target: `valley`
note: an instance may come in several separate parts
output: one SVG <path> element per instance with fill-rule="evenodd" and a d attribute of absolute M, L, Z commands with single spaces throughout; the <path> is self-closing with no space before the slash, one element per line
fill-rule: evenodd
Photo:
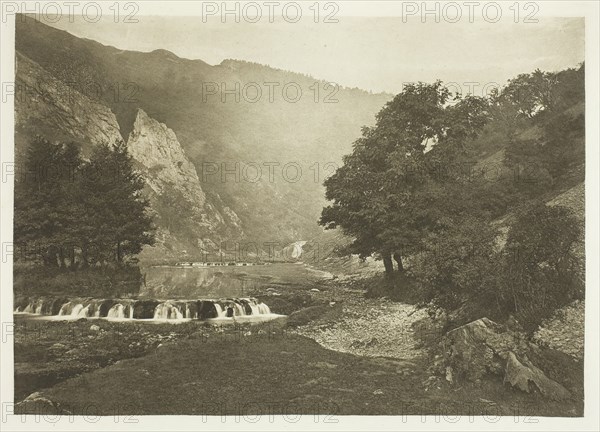
<path fill-rule="evenodd" d="M 25 15 L 16 20 L 15 57 L 15 161 L 13 287 L 15 413 L 73 415 L 326 416 L 359 415 L 514 416 L 580 417 L 584 415 L 586 168 L 585 62 L 554 71 L 535 69 L 512 77 L 499 92 L 483 96 L 454 93 L 442 81 L 405 83 L 397 95 L 340 86 L 328 80 L 243 60 L 227 59 L 213 65 L 159 48 L 146 52 L 120 49 L 71 34 Z"/>

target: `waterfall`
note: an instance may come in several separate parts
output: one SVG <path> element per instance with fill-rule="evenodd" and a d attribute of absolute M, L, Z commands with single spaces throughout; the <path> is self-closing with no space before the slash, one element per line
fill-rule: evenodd
<path fill-rule="evenodd" d="M 92 304 L 88 304 L 88 305 L 81 309 L 77 315 L 79 317 L 89 317 L 90 305 Z"/>
<path fill-rule="evenodd" d="M 62 305 L 58 315 L 60 316 L 69 315 L 70 313 L 70 309 L 72 305 L 72 303 L 70 302 L 68 302 Z"/>
<path fill-rule="evenodd" d="M 158 319 L 162 320 L 169 319 L 183 319 L 183 315 L 179 309 L 175 306 L 169 302 L 165 302 L 160 304 L 156 306 L 154 313 L 154 319 Z"/>
<path fill-rule="evenodd" d="M 108 312 L 107 317 L 110 318 L 125 318 L 124 311 L 124 307 L 121 303 L 116 303 Z"/>
<path fill-rule="evenodd" d="M 253 321 L 269 320 L 278 317 L 272 314 L 268 306 L 254 298 L 235 298 L 184 300 L 171 300 L 161 301 L 143 298 L 139 299 L 101 299 L 79 298 L 64 299 L 60 298 L 39 297 L 25 299 L 17 302 L 14 313 L 42 315 L 55 315 L 64 319 L 99 318 L 130 320 L 170 320 L 168 321 L 220 318 L 238 318 Z"/>
<path fill-rule="evenodd" d="M 263 314 L 266 315 L 271 314 L 270 308 L 265 304 L 264 303 L 260 303 L 256 306 L 258 307 L 259 314 Z"/>
<path fill-rule="evenodd" d="M 34 313 L 37 314 L 42 314 L 43 300 L 39 300 Z"/>
<path fill-rule="evenodd" d="M 220 318 L 225 317 L 226 315 L 225 311 L 223 309 L 220 304 L 219 304 L 215 302 L 214 305 L 217 312 L 217 317 Z"/>
<path fill-rule="evenodd" d="M 246 315 L 245 311 L 242 305 L 238 304 L 239 303 L 235 303 L 233 304 L 234 310 L 234 315 L 237 316 L 241 316 Z"/>
<path fill-rule="evenodd" d="M 70 315 L 75 317 L 79 316 L 79 314 L 82 310 L 84 307 L 82 303 L 75 305 L 72 310 Z"/>
<path fill-rule="evenodd" d="M 42 299 L 37 299 L 39 300 L 34 300 L 29 302 L 22 312 L 24 313 L 41 315 L 43 312 L 42 307 L 43 309 L 44 300 Z M 17 307 L 17 309 L 15 309 L 15 312 L 20 312 L 20 307 Z"/>

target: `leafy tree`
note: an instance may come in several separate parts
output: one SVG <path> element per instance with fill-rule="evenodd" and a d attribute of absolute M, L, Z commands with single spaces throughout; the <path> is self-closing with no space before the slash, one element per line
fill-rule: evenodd
<path fill-rule="evenodd" d="M 499 257 L 495 247 L 495 242 L 498 232 L 487 220 L 472 216 L 466 216 L 457 220 L 449 217 L 441 220 L 439 228 L 425 237 L 423 250 L 414 257 L 414 264 L 409 272 L 414 276 L 425 295 L 425 300 L 430 301 L 433 308 L 440 308 L 448 312 L 454 312 L 454 324 L 460 324 L 482 316 L 497 317 L 500 312 L 494 303 L 498 289 Z"/>
<path fill-rule="evenodd" d="M 140 175 L 134 170 L 132 158 L 128 153 L 126 145 L 121 141 L 112 146 L 102 144 L 94 148 L 90 160 L 84 168 L 84 173 L 81 184 L 81 196 L 86 208 L 85 224 L 82 232 L 85 233 L 84 256 L 101 262 L 114 261 L 121 264 L 127 256 L 139 253 L 145 243 L 149 245 L 154 243 L 152 222 L 147 210 L 149 203 L 142 195 L 144 182 Z M 96 256 L 89 257 L 90 253 Z"/>
<path fill-rule="evenodd" d="M 15 185 L 15 241 L 22 251 L 36 250 L 45 265 L 67 267 L 67 257 L 72 267 L 75 262 L 76 249 L 81 251 L 81 262 L 85 266 L 90 263 L 115 261 L 120 264 L 128 256 L 139 253 L 144 244 L 152 244 L 153 240 L 151 219 L 146 211 L 148 203 L 141 194 L 144 182 L 133 168 L 132 160 L 123 142 L 110 146 L 105 144 L 95 147 L 89 161 L 84 163 L 77 143 L 52 143 L 41 137 L 36 137 L 30 144 L 19 178 Z"/>
<path fill-rule="evenodd" d="M 15 241 L 22 250 L 37 251 L 46 265 L 65 266 L 65 253 L 68 252 L 73 262 L 74 232 L 79 215 L 72 205 L 76 179 L 81 162 L 80 149 L 75 143 L 55 144 L 39 136 L 30 143 L 22 170 L 15 184 L 15 222 L 14 229 Z"/>
<path fill-rule="evenodd" d="M 363 257 L 376 253 L 382 258 L 387 272 L 393 271 L 393 257 L 400 271 L 404 270 L 402 257 L 412 250 L 418 250 L 425 233 L 433 226 L 443 210 L 436 203 L 443 189 L 440 183 L 449 177 L 462 177 L 462 172 L 440 174 L 440 168 L 450 161 L 462 161 L 465 152 L 464 141 L 472 138 L 487 120 L 488 114 L 487 102 L 480 98 L 469 97 L 462 99 L 455 96 L 453 105 L 448 105 L 452 94 L 439 82 L 430 85 L 421 83 L 408 86 L 380 111 L 375 128 L 363 128 L 363 136 L 354 143 L 353 153 L 344 158 L 344 165 L 325 181 L 326 197 L 334 203 L 323 210 L 320 222 L 327 228 L 340 227 L 347 234 L 356 238 L 352 248 Z"/>

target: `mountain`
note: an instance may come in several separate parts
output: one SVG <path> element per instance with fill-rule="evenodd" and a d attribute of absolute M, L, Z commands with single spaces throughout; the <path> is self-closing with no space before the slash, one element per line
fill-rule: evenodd
<path fill-rule="evenodd" d="M 218 249 L 221 240 L 238 240 L 241 236 L 240 220 L 234 212 L 224 205 L 217 194 L 212 194 L 209 200 L 202 188 L 195 168 L 180 145 L 174 132 L 149 116 L 140 108 L 126 143 L 136 167 L 146 181 L 145 194 L 149 199 L 158 230 L 157 243 L 154 247 L 147 247 L 142 255 L 146 260 L 175 259 L 193 254 L 195 249 L 210 250 Z M 84 156 L 88 154 L 93 146 L 103 142 L 113 143 L 123 139 L 115 116 L 109 108 L 92 100 L 53 77 L 36 63 L 17 52 L 16 65 L 17 86 L 20 90 L 15 105 L 15 134 L 17 166 L 21 165 L 28 140 L 38 133 L 53 141 L 74 141 L 81 144 Z"/>
<path fill-rule="evenodd" d="M 17 81 L 38 99 L 17 101 L 17 153 L 21 154 L 31 136 L 38 133 L 54 140 L 74 139 L 85 149 L 102 140 L 127 139 L 148 183 L 148 190 L 161 232 L 172 239 L 171 250 L 184 249 L 191 255 L 210 242 L 215 247 L 225 241 L 286 244 L 313 237 L 321 232 L 317 222 L 324 200 L 322 182 L 341 162 L 342 155 L 350 152 L 352 143 L 360 134 L 361 125 L 374 124 L 374 116 L 392 95 L 372 94 L 358 89 L 340 88 L 308 76 L 232 59 L 213 66 L 199 60 L 184 59 L 162 49 L 147 53 L 120 50 L 55 29 L 29 17 L 16 19 Z M 195 217 L 182 227 L 168 211 L 181 198 L 169 188 L 174 177 L 191 181 L 192 186 L 177 186 Z M 54 97 L 48 104 L 38 90 L 54 85 L 61 97 Z M 144 130 L 151 131 L 152 139 L 141 139 Z M 77 102 L 75 106 L 69 105 L 73 97 Z"/>

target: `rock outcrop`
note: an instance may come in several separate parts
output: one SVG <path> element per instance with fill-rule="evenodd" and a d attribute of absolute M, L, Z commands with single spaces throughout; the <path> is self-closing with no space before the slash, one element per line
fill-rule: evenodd
<path fill-rule="evenodd" d="M 206 196 L 203 191 L 195 167 L 186 156 L 174 132 L 165 125 L 149 117 L 143 110 L 139 108 L 137 116 L 127 142 L 129 152 L 145 171 L 144 176 L 146 182 L 153 191 L 158 194 L 164 193 L 167 185 L 176 185 L 185 199 L 198 208 L 202 208 L 206 201 Z"/>
<path fill-rule="evenodd" d="M 238 240 L 242 236 L 241 220 L 233 210 L 225 205 L 217 193 L 206 194 L 202 187 L 195 167 L 185 153 L 174 132 L 165 125 L 153 119 L 140 109 L 137 113 L 127 144 L 130 152 L 147 185 L 145 195 L 149 198 L 157 227 L 157 244 L 153 247 L 146 247 L 142 256 L 151 260 L 177 259 L 183 256 L 198 255 L 200 250 L 218 249 L 220 241 Z M 78 91 L 76 87 L 57 79 L 54 75 L 29 58 L 17 52 L 16 65 L 15 108 L 15 132 L 17 175 L 30 140 L 36 135 L 41 135 L 52 141 L 74 141 L 81 145 L 84 157 L 88 157 L 93 147 L 102 143 L 112 144 L 123 139 L 117 118 L 110 108 Z"/>
<path fill-rule="evenodd" d="M 190 246 L 205 250 L 217 248 L 220 239 L 229 240 L 238 238 L 241 234 L 240 219 L 232 210 L 224 206 L 216 194 L 211 195 L 212 204 L 203 190 L 195 167 L 185 153 L 173 131 L 164 124 L 152 118 L 140 108 L 127 142 L 128 149 L 147 184 L 147 195 L 161 222 L 162 233 L 158 240 L 158 245 L 177 244 L 172 237 L 179 237 L 179 249 L 186 249 Z M 186 235 L 195 237 L 195 244 L 186 239 Z M 180 245 L 187 240 L 188 245 Z"/>
<path fill-rule="evenodd" d="M 116 117 L 108 107 L 92 100 L 54 77 L 32 60 L 16 52 L 15 120 L 15 138 L 17 145 L 17 153 L 23 153 L 27 138 L 36 134 L 40 134 L 51 140 L 73 140 L 82 144 L 84 152 L 93 146 L 103 142 L 112 143 L 122 139 Z"/>
<path fill-rule="evenodd" d="M 40 416 L 52 416 L 69 415 L 72 413 L 65 409 L 58 404 L 52 401 L 39 392 L 34 392 L 22 401 L 16 404 L 14 408 L 15 414 L 34 414 Z"/>
<path fill-rule="evenodd" d="M 571 393 L 562 385 L 547 376 L 540 368 L 533 364 L 530 358 L 539 358 L 543 355 L 538 347 L 527 341 L 524 335 L 506 329 L 502 326 L 486 318 L 482 318 L 448 332 L 444 341 L 445 350 L 446 374 L 448 380 L 477 382 L 489 374 L 504 376 L 504 382 L 515 388 L 528 393 L 536 391 L 548 398 L 555 400 L 563 400 L 571 397 Z"/>

